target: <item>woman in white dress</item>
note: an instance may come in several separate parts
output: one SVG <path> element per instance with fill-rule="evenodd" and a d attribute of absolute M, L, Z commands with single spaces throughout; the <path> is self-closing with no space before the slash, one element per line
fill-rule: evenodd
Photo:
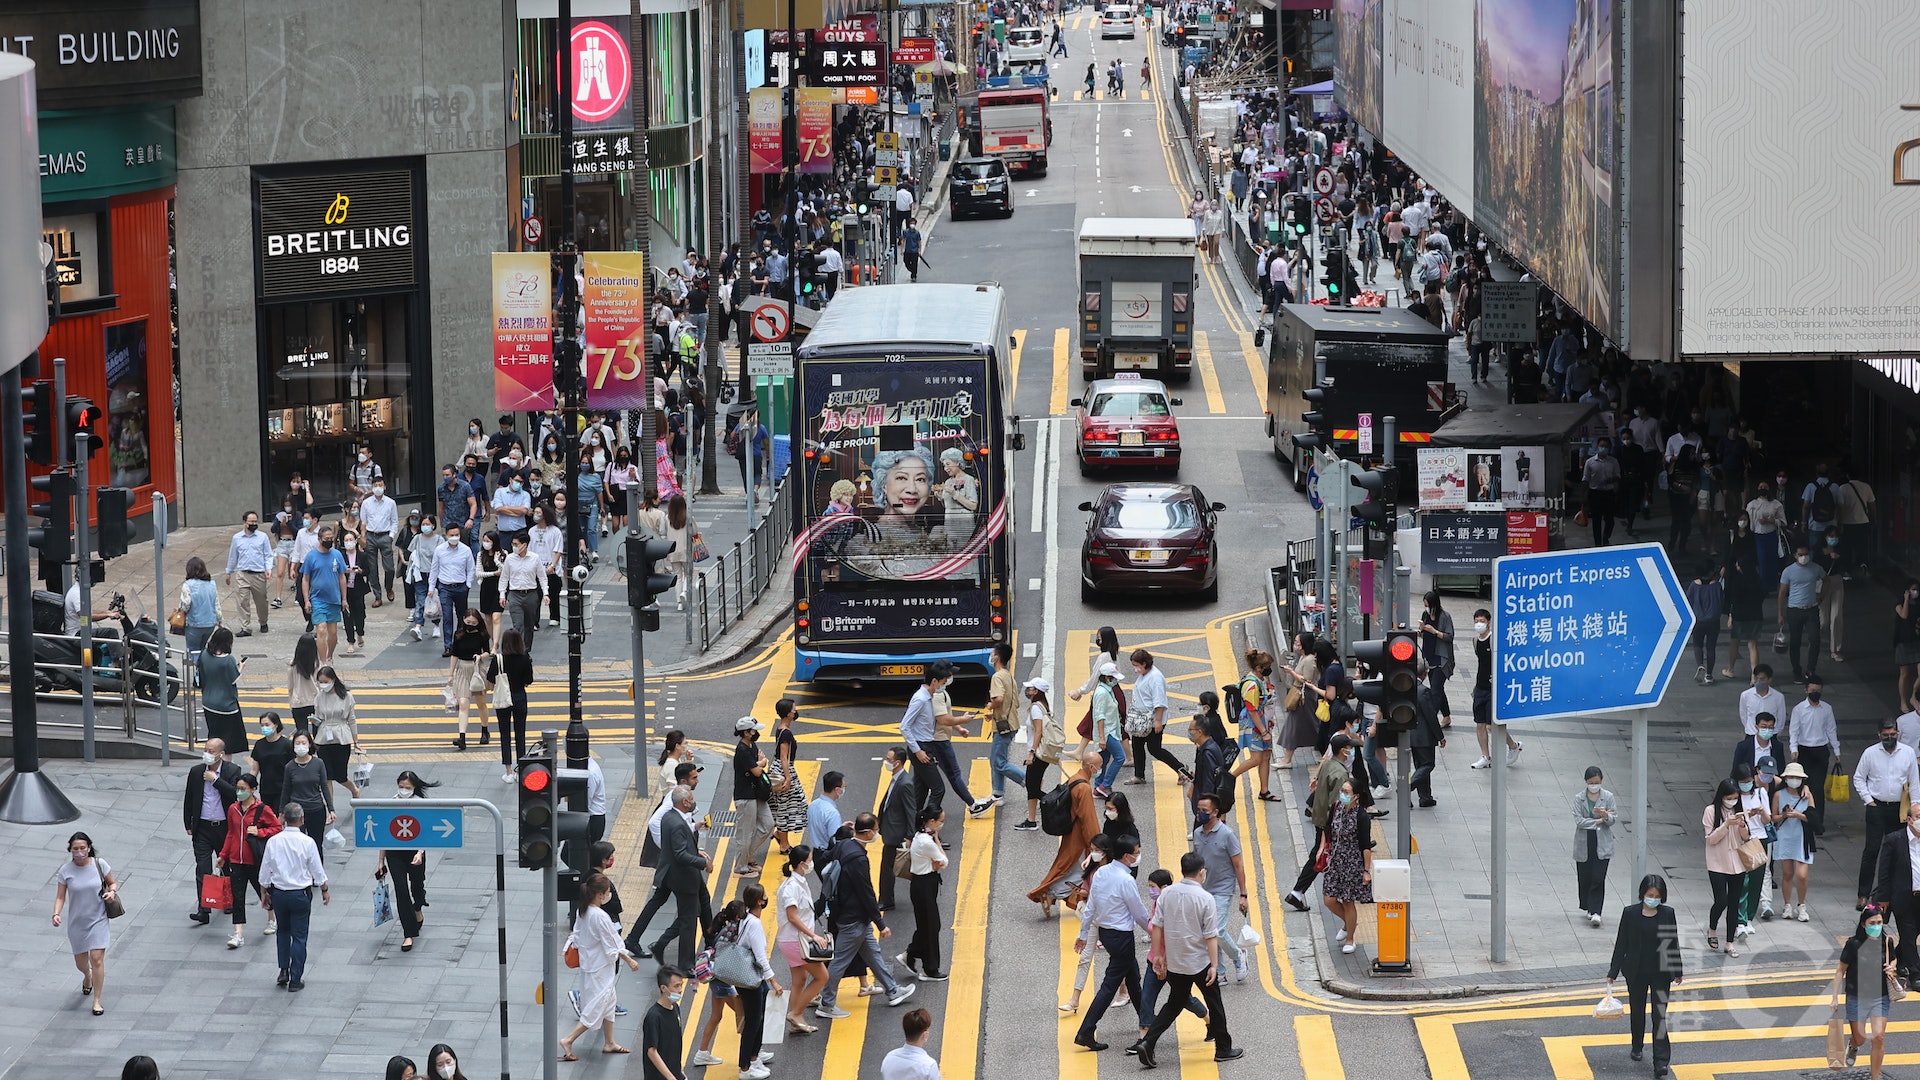
<path fill-rule="evenodd" d="M 602 874 L 595 873 L 582 880 L 579 889 L 587 904 L 567 942 L 567 947 L 577 949 L 581 979 L 580 1020 L 560 1043 L 562 1061 L 576 1061 L 572 1043 L 595 1026 L 602 1030 L 604 1054 L 628 1054 L 630 1050 L 614 1041 L 617 963 L 624 960 L 634 972 L 639 968 L 638 961 L 625 949 L 617 928 L 602 907 L 611 894 L 611 882 Z"/>

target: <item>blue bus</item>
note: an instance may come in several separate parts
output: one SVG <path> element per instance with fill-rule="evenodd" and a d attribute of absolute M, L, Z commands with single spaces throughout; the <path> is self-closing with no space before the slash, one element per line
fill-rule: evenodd
<path fill-rule="evenodd" d="M 918 681 L 933 660 L 948 659 L 962 676 L 985 676 L 994 644 L 1010 639 L 1014 574 L 1012 474 L 1015 419 L 1009 416 L 1011 343 L 1004 290 L 997 285 L 917 284 L 849 288 L 835 297 L 796 352 L 793 429 L 800 452 L 795 481 L 795 670 L 798 681 Z"/>

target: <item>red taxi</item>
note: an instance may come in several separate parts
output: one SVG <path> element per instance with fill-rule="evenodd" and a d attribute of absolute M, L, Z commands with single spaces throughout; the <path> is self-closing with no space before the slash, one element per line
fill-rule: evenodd
<path fill-rule="evenodd" d="M 1170 409 L 1183 403 L 1169 395 L 1163 382 L 1141 378 L 1137 373 L 1123 372 L 1111 379 L 1097 380 L 1089 385 L 1085 398 L 1072 400 L 1077 420 L 1076 449 L 1082 475 L 1091 475 L 1095 470 L 1115 466 L 1146 466 L 1178 473 L 1181 451 L 1179 427 Z"/>

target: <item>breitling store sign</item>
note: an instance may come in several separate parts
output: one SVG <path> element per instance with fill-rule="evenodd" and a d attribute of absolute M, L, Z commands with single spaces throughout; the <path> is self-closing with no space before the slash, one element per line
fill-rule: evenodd
<path fill-rule="evenodd" d="M 416 171 L 400 170 L 285 176 L 256 176 L 258 292 L 262 299 L 342 293 L 362 294 L 412 288 L 418 280 Z"/>

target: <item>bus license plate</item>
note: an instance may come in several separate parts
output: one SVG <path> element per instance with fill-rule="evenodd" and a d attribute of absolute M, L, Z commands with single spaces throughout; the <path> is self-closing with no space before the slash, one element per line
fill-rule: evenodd
<path fill-rule="evenodd" d="M 894 664 L 879 666 L 878 673 L 882 676 L 923 676 L 925 669 L 923 664 Z"/>
<path fill-rule="evenodd" d="M 1139 446 L 1143 445 L 1143 433 L 1134 431 L 1120 433 L 1120 443 L 1124 446 Z"/>

